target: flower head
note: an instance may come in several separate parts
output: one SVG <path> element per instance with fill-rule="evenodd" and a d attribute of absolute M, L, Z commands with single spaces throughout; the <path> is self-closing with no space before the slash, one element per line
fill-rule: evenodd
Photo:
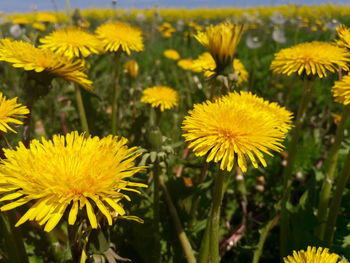
<path fill-rule="evenodd" d="M 44 12 L 39 12 L 41 13 L 37 13 L 36 17 L 36 21 L 38 22 L 51 23 L 57 23 L 57 21 L 58 21 L 56 16 L 52 13 Z"/>
<path fill-rule="evenodd" d="M 45 73 L 52 77 L 57 77 L 74 82 L 89 90 L 92 90 L 92 83 L 83 72 L 84 68 L 84 64 L 79 60 L 72 60 L 54 53 L 48 50 L 42 50 L 28 43 L 20 41 L 16 41 L 8 39 L 0 39 L 0 61 L 5 61 L 13 64 L 13 67 L 20 68 L 29 71 L 34 71 L 37 73 Z"/>
<path fill-rule="evenodd" d="M 115 52 L 120 49 L 124 52 L 130 55 L 131 51 L 143 51 L 144 48 L 142 34 L 141 30 L 135 27 L 134 27 L 127 23 L 115 21 L 110 21 L 103 24 L 96 29 L 96 33 L 98 38 L 102 41 L 105 51 L 110 52 Z"/>
<path fill-rule="evenodd" d="M 208 77 L 214 75 L 215 73 L 216 65 L 215 61 L 212 56 L 209 52 L 205 52 L 198 56 L 198 58 L 193 60 L 192 67 L 192 71 L 197 72 L 204 72 L 204 76 Z"/>
<path fill-rule="evenodd" d="M 178 105 L 179 101 L 179 95 L 177 91 L 169 87 L 165 86 L 156 86 L 145 89 L 142 96 L 141 101 L 142 102 L 150 104 L 154 108 L 159 108 L 162 112 L 167 109 L 170 109 Z"/>
<path fill-rule="evenodd" d="M 50 50 L 55 53 L 71 58 L 76 57 L 86 57 L 93 53 L 97 54 L 101 51 L 102 45 L 100 41 L 93 35 L 87 32 L 80 28 L 76 27 L 67 27 L 54 32 L 39 40 L 43 44 L 39 47 L 45 50 Z"/>
<path fill-rule="evenodd" d="M 207 27 L 205 32 L 198 32 L 195 36 L 196 38 L 202 45 L 206 47 L 209 52 L 213 57 L 217 65 L 217 73 L 224 69 L 233 62 L 236 51 L 237 46 L 241 38 L 242 33 L 243 29 L 243 25 L 237 25 L 225 22 L 215 26 L 211 25 Z"/>
<path fill-rule="evenodd" d="M 247 82 L 249 77 L 249 74 L 245 68 L 243 64 L 239 59 L 235 58 L 233 62 L 233 65 L 234 73 L 236 77 L 236 82 L 238 86 L 245 82 Z"/>
<path fill-rule="evenodd" d="M 349 49 L 350 49 L 350 28 L 349 28 L 344 25 L 340 25 L 336 30 L 339 38 L 336 42 L 338 46 L 343 47 Z"/>
<path fill-rule="evenodd" d="M 287 132 L 291 127 L 290 122 L 292 114 L 285 109 L 274 103 L 270 103 L 248 92 L 232 93 L 218 99 L 214 102 L 209 101 L 195 105 L 193 110 L 189 111 L 189 116 L 185 117 L 182 128 L 186 133 L 184 134 L 185 140 L 190 142 L 189 147 L 194 151 L 197 156 L 202 156 L 206 155 L 206 161 L 220 162 L 220 169 L 231 171 L 236 161 L 244 173 L 247 169 L 247 163 L 246 159 L 248 156 L 254 167 L 258 167 L 257 158 L 263 166 L 267 165 L 264 159 L 263 152 L 271 156 L 270 150 L 280 152 L 283 147 L 280 142 L 285 138 Z"/>
<path fill-rule="evenodd" d="M 25 118 L 25 115 L 30 113 L 27 107 L 17 103 L 17 98 L 15 98 L 7 100 L 5 96 L 0 92 L 0 131 L 5 132 L 6 134 L 7 130 L 9 130 L 15 133 L 17 132 L 8 125 L 11 123 L 19 125 L 21 125 L 24 123 L 20 120 L 17 119 L 19 118 Z"/>
<path fill-rule="evenodd" d="M 134 79 L 138 76 L 139 68 L 139 67 L 138 63 L 134 60 L 130 60 L 128 61 L 124 64 L 124 66 L 125 70 L 130 77 Z"/>
<path fill-rule="evenodd" d="M 350 104 L 350 75 L 346 75 L 340 80 L 335 82 L 335 83 L 332 88 L 332 92 L 336 102 L 346 105 Z"/>
<path fill-rule="evenodd" d="M 293 251 L 293 255 L 284 258 L 284 263 L 346 263 L 346 261 L 345 260 L 341 260 L 340 256 L 334 253 L 330 253 L 328 248 L 323 248 L 319 247 L 319 248 L 309 246 L 306 251 L 302 250 L 298 251 Z"/>
<path fill-rule="evenodd" d="M 162 36 L 166 38 L 170 38 L 175 31 L 176 31 L 170 23 L 167 22 L 163 23 L 158 29 L 160 33 L 161 31 Z"/>
<path fill-rule="evenodd" d="M 345 70 L 349 69 L 347 64 L 350 60 L 350 53 L 345 49 L 327 42 L 313 41 L 315 42 L 304 43 L 296 45 L 292 47 L 283 49 L 274 55 L 275 57 L 271 64 L 270 69 L 275 73 L 285 74 L 289 76 L 293 73 L 310 75 L 317 75 L 322 78 L 327 76 L 327 71 L 333 72 L 337 71 L 339 67 Z"/>
<path fill-rule="evenodd" d="M 128 148 L 126 139 L 109 136 L 102 139 L 95 137 L 87 137 L 74 131 L 64 136 L 54 135 L 52 140 L 41 139 L 32 141 L 28 149 L 21 142 L 16 149 L 5 149 L 6 158 L 0 161 L 0 193 L 4 194 L 0 201 L 9 201 L 1 207 L 1 211 L 6 211 L 22 205 L 31 201 L 35 202 L 21 218 L 15 226 L 21 225 L 28 220 L 35 220 L 41 225 L 45 225 L 44 231 L 51 231 L 58 223 L 67 209 L 69 209 L 68 222 L 72 226 L 76 221 L 79 210 L 85 209 L 92 228 L 97 228 L 96 210 L 100 211 L 106 218 L 109 225 L 112 225 L 112 212 L 116 212 L 121 215 L 126 214 L 120 203 L 123 198 L 130 199 L 120 190 L 139 192 L 131 187 L 136 186 L 144 187 L 144 184 L 130 182 L 125 179 L 144 169 L 143 167 L 135 167 L 135 159 L 141 154 L 136 147 Z"/>
<path fill-rule="evenodd" d="M 180 55 L 176 50 L 172 49 L 168 49 L 166 50 L 165 50 L 163 54 L 164 54 L 165 57 L 172 60 L 176 60 L 180 59 Z"/>
<path fill-rule="evenodd" d="M 193 60 L 191 59 L 180 59 L 177 63 L 178 66 L 185 70 L 190 70 L 188 71 L 192 70 L 193 64 Z"/>

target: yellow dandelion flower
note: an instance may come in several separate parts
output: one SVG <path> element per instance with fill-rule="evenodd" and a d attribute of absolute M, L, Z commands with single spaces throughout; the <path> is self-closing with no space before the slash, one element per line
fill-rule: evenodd
<path fill-rule="evenodd" d="M 48 50 L 42 50 L 28 43 L 20 41 L 16 41 L 8 39 L 0 39 L 0 61 L 5 61 L 13 64 L 13 67 L 20 68 L 29 71 L 34 71 L 38 73 L 45 73 L 52 77 L 58 77 L 78 84 L 88 90 L 92 90 L 92 83 L 83 72 L 84 66 L 81 60 L 72 60 L 54 53 Z"/>
<path fill-rule="evenodd" d="M 115 21 L 109 21 L 102 25 L 97 28 L 96 31 L 97 37 L 102 41 L 105 51 L 110 52 L 115 52 L 119 50 L 119 48 L 124 52 L 130 55 L 131 51 L 143 51 L 144 49 L 142 34 L 141 30 L 135 27 L 134 27 L 127 23 Z"/>
<path fill-rule="evenodd" d="M 46 30 L 46 26 L 42 23 L 36 22 L 35 21 L 32 25 L 33 28 L 41 32 L 44 32 Z"/>
<path fill-rule="evenodd" d="M 124 65 L 125 70 L 127 73 L 131 78 L 136 79 L 138 75 L 139 70 L 139 66 L 137 62 L 134 60 L 131 60 L 127 61 Z"/>
<path fill-rule="evenodd" d="M 20 25 L 28 24 L 30 23 L 28 19 L 25 17 L 17 17 L 13 19 L 12 22 L 14 24 L 22 24 Z"/>
<path fill-rule="evenodd" d="M 240 60 L 235 58 L 233 62 L 233 65 L 234 73 L 236 76 L 236 83 L 237 85 L 241 85 L 243 83 L 247 82 L 249 77 L 249 74 L 245 68 L 243 64 Z"/>
<path fill-rule="evenodd" d="M 136 147 L 128 148 L 126 144 L 128 139 L 109 136 L 101 139 L 97 137 L 86 136 L 77 132 L 73 132 L 64 136 L 54 135 L 52 140 L 31 140 L 30 148 L 26 148 L 21 142 L 15 150 L 7 149 L 3 152 L 7 158 L 0 161 L 0 191 L 3 195 L 0 201 L 8 203 L 0 207 L 1 211 L 11 210 L 33 200 L 33 204 L 19 220 L 15 226 L 19 226 L 28 220 L 35 220 L 41 225 L 45 225 L 44 230 L 51 231 L 59 222 L 66 210 L 69 210 L 68 222 L 71 226 L 76 222 L 79 210 L 86 209 L 86 213 L 92 228 L 98 228 L 96 216 L 97 209 L 106 217 L 108 224 L 112 226 L 112 211 L 124 216 L 125 212 L 119 203 L 123 198 L 130 199 L 120 190 L 139 192 L 129 186 L 145 187 L 144 184 L 130 182 L 125 179 L 144 169 L 144 167 L 135 167 L 135 159 L 141 154 Z"/>
<path fill-rule="evenodd" d="M 334 124 L 338 126 L 340 123 L 342 117 L 341 116 L 341 115 L 334 113 L 332 113 L 331 116 L 334 122 Z"/>
<path fill-rule="evenodd" d="M 45 37 L 40 39 L 40 42 L 43 44 L 39 47 L 45 50 L 50 50 L 55 53 L 65 56 L 69 58 L 78 57 L 86 57 L 92 54 L 98 54 L 102 49 L 102 43 L 93 35 L 80 28 L 70 26 L 53 32 Z"/>
<path fill-rule="evenodd" d="M 174 29 L 171 24 L 167 22 L 163 23 L 158 29 L 160 33 L 161 31 L 162 36 L 166 38 L 170 38 L 176 30 L 175 31 L 175 27 Z"/>
<path fill-rule="evenodd" d="M 176 50 L 172 49 L 168 49 L 163 52 L 165 53 L 163 53 L 166 58 L 173 60 L 178 60 L 180 59 L 180 55 Z"/>
<path fill-rule="evenodd" d="M 17 103 L 17 98 L 10 99 L 8 100 L 0 91 L 0 131 L 7 133 L 7 129 L 15 133 L 17 132 L 9 126 L 10 123 L 14 124 L 21 125 L 24 123 L 20 120 L 17 119 L 19 118 L 25 118 L 25 115 L 30 113 L 27 107 Z"/>
<path fill-rule="evenodd" d="M 214 102 L 208 101 L 195 105 L 193 110 L 189 111 L 189 116 L 186 116 L 183 122 L 182 129 L 187 133 L 183 134 L 186 141 L 190 142 L 189 146 L 197 156 L 202 156 L 207 155 L 206 161 L 220 162 L 220 169 L 231 171 L 236 161 L 243 172 L 247 172 L 247 162 L 246 158 L 249 157 L 254 167 L 258 167 L 257 158 L 263 166 L 267 166 L 263 153 L 271 155 L 270 150 L 278 152 L 282 150 L 283 147 L 281 143 L 286 135 L 286 131 L 290 129 L 290 123 L 291 113 L 286 114 L 286 110 L 278 105 L 270 103 L 247 92 L 233 93 L 226 96 L 219 98 Z"/>
<path fill-rule="evenodd" d="M 350 49 L 350 28 L 349 28 L 344 25 L 340 25 L 336 30 L 339 38 L 336 42 L 338 46 L 343 47 L 349 49 Z"/>
<path fill-rule="evenodd" d="M 36 20 L 37 22 L 50 23 L 57 23 L 57 21 L 58 21 L 56 16 L 52 13 L 45 12 L 41 12 L 36 14 Z"/>
<path fill-rule="evenodd" d="M 212 56 L 209 52 L 204 52 L 204 53 L 198 56 L 198 58 L 193 60 L 192 71 L 195 72 L 204 72 L 204 76 L 209 77 L 215 74 L 216 65 L 215 61 Z"/>
<path fill-rule="evenodd" d="M 237 46 L 241 38 L 242 33 L 243 29 L 243 25 L 237 25 L 225 22 L 215 26 L 211 25 L 207 27 L 205 32 L 198 32 L 195 37 L 202 45 L 206 47 L 209 52 L 213 57 L 217 65 L 216 71 L 220 72 L 233 62 L 236 51 Z"/>
<path fill-rule="evenodd" d="M 284 258 L 284 263 L 338 263 L 344 263 L 348 262 L 346 260 L 342 260 L 340 256 L 334 253 L 330 253 L 328 248 L 323 248 L 319 247 L 319 248 L 309 246 L 306 251 L 302 250 L 298 251 L 293 251 L 293 255 Z"/>
<path fill-rule="evenodd" d="M 193 64 L 193 60 L 191 59 L 182 59 L 178 61 L 177 64 L 180 67 L 185 70 L 189 70 L 188 71 L 192 70 Z"/>
<path fill-rule="evenodd" d="M 345 70 L 350 70 L 347 64 L 350 60 L 350 53 L 345 49 L 327 42 L 315 41 L 314 42 L 304 43 L 287 48 L 281 50 L 275 54 L 275 57 L 271 64 L 270 69 L 275 73 L 285 74 L 289 76 L 293 73 L 310 75 L 317 75 L 322 78 L 327 76 L 327 71 L 336 72 L 339 67 Z"/>
<path fill-rule="evenodd" d="M 346 75 L 340 80 L 335 82 L 332 88 L 332 93 L 334 97 L 336 102 L 346 105 L 348 105 L 350 102 L 350 75 Z"/>
<path fill-rule="evenodd" d="M 179 95 L 177 91 L 169 87 L 165 86 L 153 86 L 155 87 L 151 87 L 144 90 L 141 98 L 141 102 L 149 104 L 154 108 L 159 108 L 162 113 L 165 109 L 170 109 L 178 105 L 179 101 Z"/>

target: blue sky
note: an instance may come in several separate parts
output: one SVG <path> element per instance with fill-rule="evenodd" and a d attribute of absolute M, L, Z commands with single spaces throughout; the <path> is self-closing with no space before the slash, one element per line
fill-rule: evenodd
<path fill-rule="evenodd" d="M 325 4 L 331 2 L 337 4 L 350 4 L 350 0 L 273 0 L 202 0 L 131 0 L 118 0 L 118 6 L 121 8 L 134 7 L 143 8 L 156 6 L 175 7 L 202 7 L 209 6 L 207 7 L 224 6 L 241 6 L 264 5 L 272 5 L 293 3 L 298 4 Z M 44 10 L 53 10 L 55 5 L 60 9 L 63 9 L 65 5 L 65 0 L 0 0 L 0 10 L 7 12 L 23 12 L 30 11 L 33 6 L 37 7 Z M 71 0 L 71 5 L 75 8 L 98 7 L 111 7 L 111 0 Z"/>

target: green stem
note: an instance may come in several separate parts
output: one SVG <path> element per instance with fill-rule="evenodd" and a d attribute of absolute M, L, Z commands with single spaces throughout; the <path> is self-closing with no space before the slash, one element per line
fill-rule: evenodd
<path fill-rule="evenodd" d="M 346 105 L 344 109 L 342 115 L 341 120 L 337 128 L 334 142 L 330 150 L 329 155 L 327 159 L 326 166 L 326 172 L 319 198 L 318 213 L 318 218 L 320 225 L 317 232 L 318 237 L 322 240 L 324 239 L 325 229 L 327 226 L 326 221 L 328 213 L 327 213 L 329 205 L 331 190 L 335 174 L 336 167 L 338 158 L 338 151 L 343 140 L 344 136 L 344 132 L 347 120 L 350 114 L 350 105 Z"/>
<path fill-rule="evenodd" d="M 219 263 L 220 259 L 219 250 L 219 231 L 220 215 L 221 205 L 225 189 L 227 177 L 229 176 L 227 172 L 220 170 L 215 180 L 214 184 L 212 205 L 211 214 L 209 219 L 210 223 L 210 263 Z"/>
<path fill-rule="evenodd" d="M 340 208 L 343 195 L 346 185 L 349 179 L 350 173 L 350 151 L 349 151 L 346 158 L 345 165 L 339 178 L 338 178 L 335 190 L 334 196 L 331 203 L 329 212 L 328 219 L 325 230 L 324 241 L 330 246 L 331 246 L 333 239 L 336 226 L 337 216 L 338 218 L 338 213 L 340 213 Z"/>
<path fill-rule="evenodd" d="M 160 220 L 160 212 L 159 214 L 160 208 L 160 183 L 159 168 L 160 170 L 158 159 L 154 161 L 153 168 L 153 172 L 154 190 L 153 199 L 154 197 L 153 204 L 153 221 L 154 227 L 153 232 L 154 230 L 154 260 L 153 262 L 157 263 L 161 262 L 160 257 L 161 259 L 160 240 L 160 232 L 159 228 Z"/>
<path fill-rule="evenodd" d="M 279 217 L 275 217 L 266 224 L 260 231 L 260 235 L 258 243 L 256 249 L 254 250 L 253 259 L 252 263 L 258 263 L 262 254 L 264 246 L 265 243 L 269 233 L 273 227 L 277 224 L 278 218 Z"/>
<path fill-rule="evenodd" d="M 15 217 L 14 211 L 9 211 L 7 212 L 2 212 L 1 215 L 4 227 L 1 227 L 1 230 L 4 231 L 6 250 L 8 253 L 8 262 L 19 263 L 29 263 L 28 257 L 25 248 L 23 240 L 20 229 L 15 227 L 16 219 L 16 215 Z"/>
<path fill-rule="evenodd" d="M 115 64 L 115 66 L 114 71 L 112 75 L 112 79 L 114 80 L 114 84 L 112 90 L 112 101 L 111 105 L 112 109 L 111 118 L 111 130 L 113 135 L 117 135 L 117 102 L 118 96 L 120 92 L 118 91 L 119 83 L 119 78 L 120 62 L 121 50 L 119 49 L 115 54 L 114 60 Z"/>
<path fill-rule="evenodd" d="M 80 88 L 78 85 L 74 85 L 75 87 L 75 93 L 77 104 L 79 115 L 81 123 L 82 128 L 86 135 L 86 136 L 90 135 L 90 133 L 87 120 L 86 112 L 85 110 Z"/>
<path fill-rule="evenodd" d="M 206 228 L 203 236 L 198 258 L 198 262 L 201 263 L 207 263 L 209 262 L 210 242 L 210 225 L 211 223 L 209 219 L 208 218 Z"/>
<path fill-rule="evenodd" d="M 292 136 L 288 151 L 287 165 L 284 171 L 283 178 L 283 188 L 284 192 L 281 203 L 281 214 L 280 237 L 280 247 L 281 259 L 288 254 L 288 237 L 289 223 L 288 214 L 286 206 L 290 195 L 292 183 L 292 173 L 297 153 L 297 148 L 299 137 L 301 130 L 305 114 L 309 103 L 311 98 L 312 90 L 312 81 L 306 79 L 302 97 L 297 114 L 295 122 L 295 126 L 292 132 Z"/>
<path fill-rule="evenodd" d="M 166 185 L 160 177 L 160 184 L 164 194 L 169 210 L 172 219 L 180 242 L 186 259 L 188 263 L 196 263 L 196 259 L 195 259 L 191 245 L 187 237 L 187 236 L 182 227 L 180 219 L 176 209 Z"/>

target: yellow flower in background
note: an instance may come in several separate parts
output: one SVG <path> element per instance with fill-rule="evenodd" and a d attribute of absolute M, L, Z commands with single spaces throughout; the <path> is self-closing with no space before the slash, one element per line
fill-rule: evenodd
<path fill-rule="evenodd" d="M 344 25 L 340 25 L 336 30 L 339 38 L 336 42 L 338 46 L 343 47 L 349 49 L 350 49 L 350 28 L 349 28 Z"/>
<path fill-rule="evenodd" d="M 236 49 L 241 38 L 242 33 L 243 29 L 243 25 L 238 25 L 232 24 L 228 22 L 224 22 L 215 26 L 211 25 L 203 32 L 198 32 L 194 37 L 204 46 L 205 46 L 214 59 L 217 66 L 215 71 L 220 72 L 225 69 L 228 65 L 232 64 L 236 51 Z"/>
<path fill-rule="evenodd" d="M 191 21 L 187 23 L 188 27 L 192 28 L 196 31 L 200 31 L 202 30 L 202 26 L 201 26 L 198 24 L 192 21 Z"/>
<path fill-rule="evenodd" d="M 115 52 L 120 49 L 127 54 L 130 55 L 131 51 L 135 51 L 139 52 L 144 50 L 143 39 L 141 30 L 135 27 L 134 27 L 127 23 L 116 21 L 109 21 L 104 24 L 100 25 L 96 30 L 97 37 L 102 41 L 103 45 L 105 51 L 110 52 Z"/>
<path fill-rule="evenodd" d="M 178 61 L 177 64 L 180 67 L 185 70 L 189 70 L 188 71 L 192 70 L 193 64 L 193 60 L 191 59 L 182 59 Z"/>
<path fill-rule="evenodd" d="M 335 82 L 332 88 L 332 93 L 334 97 L 336 102 L 346 105 L 350 104 L 350 75 L 346 75 L 340 80 Z"/>
<path fill-rule="evenodd" d="M 32 27 L 37 30 L 41 32 L 44 32 L 46 30 L 46 26 L 42 23 L 38 22 L 36 22 L 32 24 Z"/>
<path fill-rule="evenodd" d="M 153 86 L 155 87 L 151 87 L 144 90 L 141 98 L 141 102 L 149 104 L 154 108 L 159 108 L 162 113 L 165 110 L 170 109 L 178 105 L 179 103 L 179 95 L 177 91 L 169 87 L 165 86 Z"/>
<path fill-rule="evenodd" d="M 165 57 L 172 60 L 176 60 L 180 59 L 180 55 L 176 50 L 172 49 L 168 49 L 166 50 L 165 50 L 163 54 L 164 54 Z"/>
<path fill-rule="evenodd" d="M 76 83 L 88 90 L 92 90 L 92 83 L 83 72 L 84 68 L 84 65 L 81 60 L 72 60 L 54 53 L 48 50 L 42 50 L 28 43 L 20 41 L 16 41 L 8 39 L 0 39 L 0 61 L 5 61 L 13 64 L 13 67 L 20 68 L 29 71 L 34 71 L 37 73 L 47 73 L 51 78 L 58 77 Z"/>
<path fill-rule="evenodd" d="M 245 68 L 243 64 L 240 60 L 235 58 L 233 62 L 233 66 L 235 77 L 236 75 L 236 83 L 238 86 L 242 84 L 243 83 L 247 82 L 249 77 L 249 74 Z"/>
<path fill-rule="evenodd" d="M 341 115 L 334 113 L 332 113 L 331 116 L 333 118 L 334 124 L 338 126 L 340 123 L 342 117 L 341 116 Z"/>
<path fill-rule="evenodd" d="M 204 53 L 198 56 L 198 58 L 193 60 L 192 71 L 195 72 L 203 72 L 204 74 L 204 76 L 209 77 L 215 74 L 216 65 L 215 61 L 212 56 L 209 52 L 204 52 Z"/>
<path fill-rule="evenodd" d="M 271 64 L 270 69 L 275 73 L 284 74 L 288 76 L 293 73 L 310 75 L 317 75 L 322 78 L 327 76 L 327 71 L 336 72 L 339 67 L 345 70 L 350 70 L 347 64 L 350 60 L 350 53 L 345 49 L 327 42 L 315 41 L 314 42 L 304 43 L 287 48 L 281 50 L 275 54 L 275 57 Z"/>
<path fill-rule="evenodd" d="M 31 140 L 30 148 L 26 148 L 21 141 L 16 149 L 5 149 L 4 153 L 6 157 L 0 163 L 0 191 L 3 195 L 0 202 L 8 201 L 0 208 L 3 212 L 23 205 L 31 201 L 35 202 L 20 219 L 15 226 L 19 226 L 28 220 L 35 220 L 41 225 L 45 225 L 44 230 L 51 231 L 59 222 L 65 212 L 69 208 L 68 223 L 71 225 L 75 224 L 79 210 L 86 209 L 86 213 L 92 228 L 98 228 L 98 222 L 96 216 L 97 210 L 105 216 L 109 225 L 112 225 L 112 219 L 111 212 L 116 212 L 121 215 L 126 214 L 120 202 L 123 198 L 130 199 L 121 190 L 139 192 L 131 187 L 145 187 L 146 185 L 124 180 L 145 169 L 142 167 L 135 167 L 135 159 L 141 154 L 136 147 L 128 148 L 126 144 L 128 139 L 109 136 L 101 139 L 97 137 L 86 136 L 77 132 L 72 132 L 64 136 L 54 135 L 52 140 Z"/>
<path fill-rule="evenodd" d="M 270 150 L 280 152 L 283 148 L 281 141 L 286 137 L 286 131 L 290 129 L 290 124 L 291 112 L 286 119 L 280 118 L 276 118 L 276 116 L 284 116 L 287 111 L 282 107 L 268 102 L 248 92 L 239 93 L 232 93 L 228 95 L 217 99 L 215 102 L 207 101 L 201 104 L 196 104 L 193 110 L 189 111 L 189 115 L 184 118 L 182 129 L 187 133 L 183 134 L 190 147 L 197 156 L 207 156 L 206 161 L 220 162 L 220 169 L 230 171 L 232 170 L 236 162 L 243 172 L 247 172 L 247 157 L 250 159 L 254 167 L 258 168 L 258 159 L 265 168 L 266 164 L 263 154 L 271 155 Z"/>
<path fill-rule="evenodd" d="M 166 38 L 170 38 L 176 30 L 175 31 L 175 27 L 174 29 L 171 24 L 167 22 L 163 23 L 158 29 L 160 33 L 161 31 L 162 36 Z"/>
<path fill-rule="evenodd" d="M 17 98 L 10 99 L 6 99 L 6 98 L 0 91 L 0 131 L 5 133 L 9 130 L 15 133 L 17 132 L 8 125 L 10 124 L 14 124 L 21 125 L 24 123 L 20 120 L 17 119 L 19 118 L 23 118 L 27 117 L 24 115 L 29 114 L 29 111 L 27 107 L 17 103 Z"/>
<path fill-rule="evenodd" d="M 131 60 L 127 61 L 124 65 L 125 70 L 127 73 L 131 78 L 136 79 L 138 75 L 139 70 L 139 66 L 137 62 L 134 60 Z"/>
<path fill-rule="evenodd" d="M 70 26 L 65 28 L 57 30 L 53 32 L 45 37 L 40 39 L 40 42 L 43 44 L 39 47 L 45 50 L 50 50 L 55 53 L 65 56 L 69 58 L 78 57 L 86 57 L 92 54 L 98 54 L 102 49 L 102 43 L 95 36 L 80 28 Z"/>
<path fill-rule="evenodd" d="M 328 248 L 323 248 L 319 247 L 319 248 L 309 246 L 306 251 L 302 250 L 298 251 L 293 251 L 293 255 L 284 258 L 284 263 L 345 263 L 348 261 L 344 260 L 341 260 L 340 256 L 334 253 L 330 253 Z"/>
<path fill-rule="evenodd" d="M 12 20 L 12 24 L 22 24 L 20 25 L 28 24 L 30 23 L 28 19 L 25 17 L 17 17 Z"/>
<path fill-rule="evenodd" d="M 45 12 L 39 12 L 41 13 L 37 13 L 36 16 L 35 20 L 38 22 L 49 23 L 57 23 L 58 21 L 56 16 L 54 15 L 56 14 Z"/>

